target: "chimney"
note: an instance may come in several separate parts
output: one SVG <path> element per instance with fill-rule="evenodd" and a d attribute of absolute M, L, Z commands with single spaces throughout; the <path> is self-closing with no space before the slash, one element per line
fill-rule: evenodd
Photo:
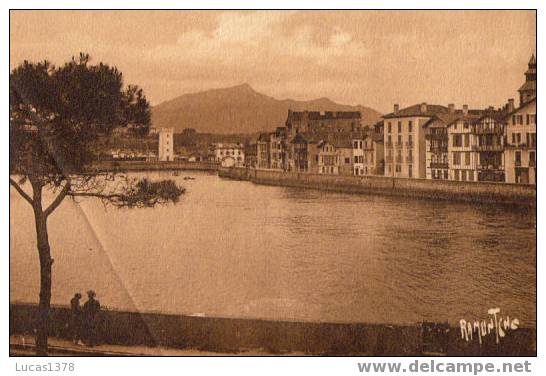
<path fill-rule="evenodd" d="M 508 100 L 508 112 L 510 112 L 514 111 L 515 107 L 514 104 L 514 100 L 515 99 L 511 98 L 509 99 Z"/>
<path fill-rule="evenodd" d="M 468 105 L 464 104 L 463 107 L 463 114 L 464 116 L 468 115 Z"/>
<path fill-rule="evenodd" d="M 420 106 L 420 112 L 422 113 L 426 113 L 427 111 L 427 105 L 426 103 L 422 103 Z"/>
<path fill-rule="evenodd" d="M 455 105 L 453 104 L 449 104 L 448 107 L 448 112 L 449 114 L 453 114 L 455 110 Z"/>
<path fill-rule="evenodd" d="M 394 114 L 398 114 L 399 110 L 399 104 L 394 104 Z"/>

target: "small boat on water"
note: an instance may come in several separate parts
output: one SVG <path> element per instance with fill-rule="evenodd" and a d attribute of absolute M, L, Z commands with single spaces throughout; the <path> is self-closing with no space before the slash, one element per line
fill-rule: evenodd
<path fill-rule="evenodd" d="M 195 180 L 195 177 L 187 176 L 186 176 L 182 179 L 187 180 Z"/>
<path fill-rule="evenodd" d="M 174 171 L 172 175 L 175 176 L 180 176 L 180 173 L 177 171 L 175 171 L 175 173 Z"/>

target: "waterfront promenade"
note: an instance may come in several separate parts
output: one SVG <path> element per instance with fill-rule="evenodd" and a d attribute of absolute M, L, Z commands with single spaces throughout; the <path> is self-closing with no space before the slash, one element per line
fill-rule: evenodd
<path fill-rule="evenodd" d="M 168 351 L 174 355 L 211 355 L 215 354 L 262 355 L 373 355 L 377 356 L 398 355 L 445 355 L 530 356 L 536 354 L 536 330 L 527 328 L 511 331 L 497 344 L 494 334 L 484 336 L 481 341 L 476 337 L 470 341 L 463 340 L 459 328 L 443 324 L 419 323 L 408 325 L 282 321 L 212 317 L 202 317 L 108 310 L 102 312 L 102 344 L 95 351 L 123 353 L 117 355 L 165 355 L 161 351 Z M 10 304 L 10 346 L 19 351 L 26 350 L 22 342 L 33 335 L 37 306 L 32 304 Z M 56 306 L 52 308 L 50 332 L 54 339 L 52 343 L 60 351 L 76 351 L 63 340 L 69 338 L 67 326 L 69 319 L 69 307 Z M 31 348 L 32 343 L 26 347 Z"/>

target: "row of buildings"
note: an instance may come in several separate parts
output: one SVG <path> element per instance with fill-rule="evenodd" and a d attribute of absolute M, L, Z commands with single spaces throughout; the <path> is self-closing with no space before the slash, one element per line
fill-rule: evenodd
<path fill-rule="evenodd" d="M 519 103 L 517 108 L 512 98 L 502 108 L 470 109 L 465 104 L 458 110 L 452 103 L 447 106 L 422 103 L 401 109 L 396 103 L 391 113 L 384 115 L 382 120 L 372 127 L 362 127 L 360 112 L 294 112 L 289 110 L 285 126 L 277 128 L 274 132 L 260 134 L 256 144 L 256 159 L 253 163 L 257 169 L 270 169 L 321 174 L 368 175 L 381 175 L 394 177 L 532 184 L 536 184 L 536 61 L 534 54 L 529 61 L 524 83 L 519 90 Z"/>

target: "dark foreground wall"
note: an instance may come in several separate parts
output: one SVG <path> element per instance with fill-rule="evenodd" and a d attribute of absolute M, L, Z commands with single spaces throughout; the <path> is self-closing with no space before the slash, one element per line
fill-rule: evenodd
<path fill-rule="evenodd" d="M 92 170 L 98 171 L 151 171 L 174 170 L 187 170 L 210 171 L 217 171 L 219 164 L 210 162 L 193 162 L 181 161 L 159 162 L 133 161 L 121 161 L 117 162 L 105 161 L 94 163 Z"/>
<path fill-rule="evenodd" d="M 434 354 L 463 355 L 536 355 L 536 330 L 521 329 L 511 332 L 496 345 L 494 335 L 488 336 L 481 347 L 477 338 L 469 342 L 462 340 L 459 329 L 441 325 L 437 327 L 419 324 L 407 326 L 375 325 L 360 323 L 321 323 L 202 317 L 148 313 L 113 311 L 102 311 L 101 337 L 103 343 L 130 345 L 141 345 L 199 349 L 204 351 L 231 352 L 258 350 L 273 354 L 294 353 L 336 355 L 411 355 Z M 32 304 L 10 304 L 10 334 L 33 334 L 36 326 L 37 306 Z M 68 337 L 69 308 L 65 307 L 53 307 L 51 314 L 51 336 Z"/>
<path fill-rule="evenodd" d="M 482 203 L 500 203 L 518 205 L 536 205 L 536 186 L 516 184 L 498 183 L 470 182 L 439 180 L 417 179 L 398 178 L 379 176 L 355 176 L 333 175 L 287 172 L 272 170 L 262 170 L 242 168 L 228 168 L 220 167 L 218 171 L 220 177 L 243 180 L 249 180 L 255 183 L 284 186 L 310 188 L 350 193 L 377 194 L 429 199 L 436 200 L 449 200 Z"/>

